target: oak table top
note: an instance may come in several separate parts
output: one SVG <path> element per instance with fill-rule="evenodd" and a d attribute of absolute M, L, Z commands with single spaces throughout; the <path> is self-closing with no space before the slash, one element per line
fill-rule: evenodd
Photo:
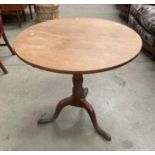
<path fill-rule="evenodd" d="M 16 53 L 22 60 L 35 67 L 54 72 L 74 74 L 79 73 L 85 74 L 88 73 L 93 73 L 107 70 L 115 68 L 125 64 L 130 61 L 137 56 L 140 51 L 142 44 L 141 38 L 139 36 L 135 31 L 124 25 L 111 21 L 101 19 L 91 18 L 68 18 L 62 19 L 52 20 L 35 25 L 28 28 L 19 34 L 15 40 L 13 47 L 14 47 Z"/>

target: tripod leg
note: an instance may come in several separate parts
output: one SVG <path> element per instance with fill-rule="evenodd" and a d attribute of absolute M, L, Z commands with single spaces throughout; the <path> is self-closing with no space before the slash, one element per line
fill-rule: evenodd
<path fill-rule="evenodd" d="M 57 105 L 53 116 L 49 118 L 43 118 L 38 121 L 38 124 L 44 124 L 52 122 L 58 117 L 60 113 L 63 108 L 69 105 L 72 105 L 73 104 L 73 100 L 72 97 L 67 97 L 69 98 L 66 98 L 60 101 Z"/>
<path fill-rule="evenodd" d="M 81 100 L 81 102 L 82 108 L 83 106 L 88 113 L 91 119 L 92 123 L 98 134 L 99 134 L 104 138 L 109 141 L 111 140 L 111 136 L 99 126 L 97 121 L 95 112 L 91 104 L 89 103 L 85 100 Z"/>

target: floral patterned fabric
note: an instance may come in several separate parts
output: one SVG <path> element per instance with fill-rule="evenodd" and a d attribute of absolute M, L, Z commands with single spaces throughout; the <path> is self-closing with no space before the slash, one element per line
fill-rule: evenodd
<path fill-rule="evenodd" d="M 140 34 L 143 39 L 144 40 L 149 44 L 153 46 L 155 45 L 155 6 L 153 5 L 149 5 L 137 4 L 139 5 L 133 4 L 135 5 L 131 5 L 130 10 L 130 12 L 128 22 L 129 26 L 130 26 L 134 29 Z"/>

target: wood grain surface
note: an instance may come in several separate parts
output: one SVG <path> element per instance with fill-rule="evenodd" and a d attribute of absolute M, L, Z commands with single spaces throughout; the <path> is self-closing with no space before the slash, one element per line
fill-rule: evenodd
<path fill-rule="evenodd" d="M 75 74 L 82 74 L 99 72 L 109 70 L 123 65 L 130 61 L 138 55 L 141 49 L 142 43 L 141 39 L 137 33 L 128 27 L 118 23 L 111 21 L 101 19 L 91 18 L 68 18 L 62 19 L 52 20 L 35 25 L 30 27 L 19 34 L 16 38 L 13 45 L 16 53 L 22 60 L 31 65 L 38 68 L 54 72 L 62 73 Z"/>

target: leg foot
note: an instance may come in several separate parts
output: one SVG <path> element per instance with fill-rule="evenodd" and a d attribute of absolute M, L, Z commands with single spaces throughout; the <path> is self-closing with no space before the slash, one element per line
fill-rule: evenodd
<path fill-rule="evenodd" d="M 91 119 L 92 123 L 98 134 L 99 134 L 104 138 L 109 141 L 111 140 L 111 136 L 105 131 L 102 129 L 101 128 L 98 124 L 96 117 L 95 112 L 92 106 L 91 107 L 91 103 L 90 105 L 86 100 L 81 100 L 81 103 L 82 105 L 88 113 Z"/>
<path fill-rule="evenodd" d="M 0 61 L 0 66 L 4 73 L 7 74 L 9 72 L 7 70 L 1 62 Z"/>
<path fill-rule="evenodd" d="M 66 98 L 62 100 L 57 104 L 53 117 L 47 118 L 43 118 L 38 121 L 38 124 L 44 124 L 52 122 L 58 117 L 60 113 L 63 108 L 69 105 L 72 105 L 73 104 L 73 100 L 72 97 L 67 97 L 69 98 Z"/>

